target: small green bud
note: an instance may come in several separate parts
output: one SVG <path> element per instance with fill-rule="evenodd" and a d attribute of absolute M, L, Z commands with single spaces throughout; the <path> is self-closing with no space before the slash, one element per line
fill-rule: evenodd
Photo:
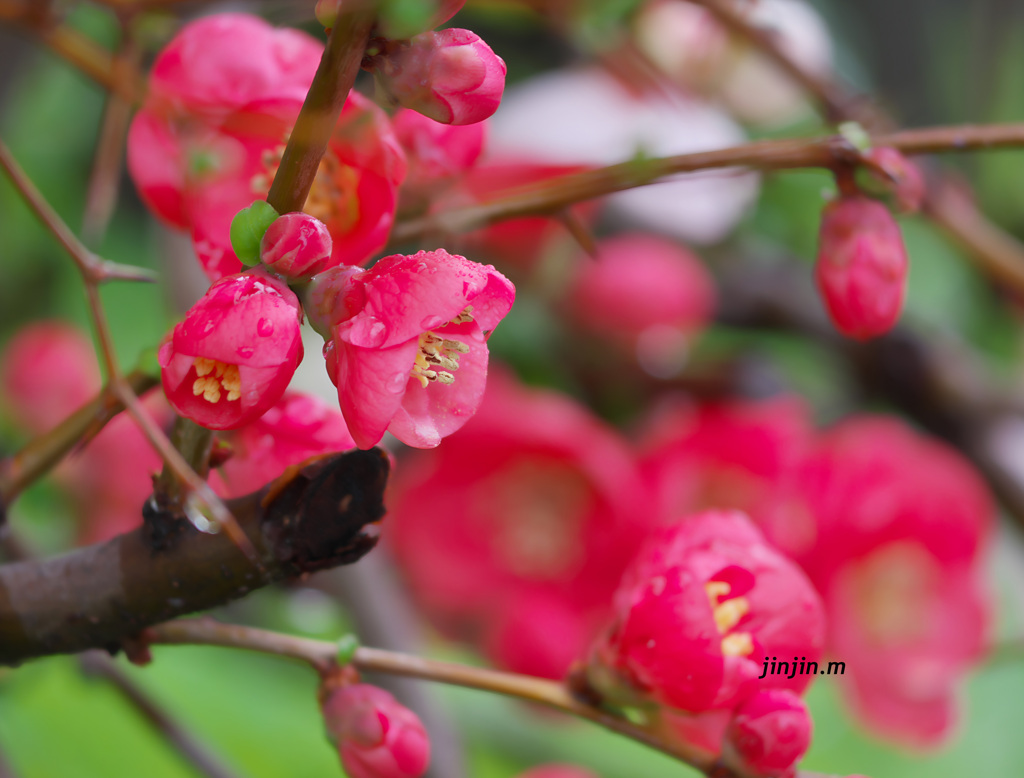
<path fill-rule="evenodd" d="M 348 633 L 340 638 L 337 642 L 337 650 L 336 659 L 339 665 L 343 666 L 351 663 L 360 644 L 356 635 L 352 633 Z"/>
<path fill-rule="evenodd" d="M 264 234 L 269 227 L 279 216 L 275 209 L 265 200 L 256 200 L 250 206 L 239 211 L 232 220 L 230 228 L 230 240 L 234 251 L 239 260 L 246 266 L 256 266 L 260 261 L 260 245 Z"/>
<path fill-rule="evenodd" d="M 861 124 L 853 121 L 842 122 L 838 127 L 839 134 L 854 148 L 863 154 L 871 149 L 872 143 L 870 135 Z"/>

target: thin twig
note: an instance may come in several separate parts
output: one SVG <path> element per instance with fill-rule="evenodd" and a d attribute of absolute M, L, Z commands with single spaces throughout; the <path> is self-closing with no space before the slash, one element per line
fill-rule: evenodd
<path fill-rule="evenodd" d="M 392 232 L 390 243 L 395 245 L 411 241 L 437 230 L 450 233 L 462 232 L 510 218 L 553 213 L 575 203 L 662 180 L 683 173 L 735 167 L 765 170 L 808 168 L 828 168 L 857 161 L 859 154 L 841 135 L 815 138 L 761 141 L 718 150 L 652 158 L 641 158 L 613 165 L 552 177 L 538 184 L 518 188 L 477 204 L 446 210 L 397 224 Z M 873 145 L 893 147 L 907 154 L 931 153 L 1024 146 L 1024 124 L 962 125 L 915 129 L 877 135 L 872 138 Z"/>
<path fill-rule="evenodd" d="M 103 428 L 106 423 L 122 410 L 123 406 L 109 387 L 94 399 L 79 409 L 53 429 L 33 439 L 20 450 L 0 463 L 0 504 L 9 506 L 24 489 L 50 470 L 66 455 L 78 445 L 83 445 Z M 135 395 L 143 395 L 158 384 L 158 380 L 144 372 L 136 370 L 126 376 L 124 380 Z"/>
<path fill-rule="evenodd" d="M 563 683 L 544 679 L 430 659 L 412 655 L 360 646 L 356 651 L 352 663 L 357 669 L 405 676 L 488 691 L 544 705 L 587 720 L 642 743 L 706 773 L 721 766 L 682 743 L 665 741 L 650 731 L 612 713 L 586 704 L 575 699 Z M 326 672 L 335 662 L 338 647 L 333 643 L 297 637 L 244 626 L 223 624 L 210 619 L 191 619 L 165 623 L 146 631 L 146 641 L 156 644 L 203 644 L 251 650 L 299 660 L 309 664 L 320 673 Z"/>
<path fill-rule="evenodd" d="M 114 212 L 122 178 L 122 163 L 125 141 L 132 114 L 132 103 L 115 91 L 107 96 L 100 132 L 87 189 L 82 231 L 85 241 L 95 246 L 102 241 Z M 126 24 L 121 27 L 124 38 L 114 62 L 115 74 L 120 83 L 129 84 L 136 79 L 141 50 L 133 36 L 131 25 Z"/>
<path fill-rule="evenodd" d="M 16 161 L 5 143 L 0 139 L 0 164 L 24 200 L 72 258 L 87 282 L 96 283 L 113 279 L 152 282 L 158 280 L 158 276 L 149 269 L 106 261 L 89 250 L 73 233 L 40 193 Z"/>
<path fill-rule="evenodd" d="M 222 761 L 172 717 L 105 654 L 98 652 L 89 652 L 79 656 L 79 662 L 84 672 L 104 679 L 160 734 L 200 773 L 208 778 L 237 778 L 236 773 L 227 767 Z"/>

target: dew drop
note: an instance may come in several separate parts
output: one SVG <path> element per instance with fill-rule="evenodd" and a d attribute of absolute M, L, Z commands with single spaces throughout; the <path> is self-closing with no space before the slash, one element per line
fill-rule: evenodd
<path fill-rule="evenodd" d="M 408 375 L 404 373 L 395 373 L 386 381 L 386 388 L 393 393 L 400 393 L 405 387 L 408 380 Z"/>
<path fill-rule="evenodd" d="M 203 331 L 205 334 L 209 333 L 215 326 L 215 321 L 211 318 L 206 321 Z"/>
<path fill-rule="evenodd" d="M 370 341 L 373 346 L 380 346 L 386 338 L 387 333 L 387 329 L 383 322 L 375 321 L 369 326 L 368 336 Z"/>
<path fill-rule="evenodd" d="M 254 352 L 254 348 L 246 346 L 241 346 L 236 349 L 236 352 L 239 357 L 246 358 L 252 357 Z"/>
<path fill-rule="evenodd" d="M 439 315 L 426 316 L 422 321 L 420 325 L 423 330 L 430 330 L 441 325 L 445 322 Z"/>
<path fill-rule="evenodd" d="M 260 318 L 257 324 L 257 333 L 263 337 L 270 337 L 274 332 L 274 324 L 269 318 Z"/>

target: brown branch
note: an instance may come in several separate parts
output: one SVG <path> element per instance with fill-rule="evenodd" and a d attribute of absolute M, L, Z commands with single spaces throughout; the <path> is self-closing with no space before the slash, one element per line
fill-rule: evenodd
<path fill-rule="evenodd" d="M 658 750 L 703 772 L 726 778 L 733 773 L 685 744 L 663 740 L 652 732 L 608 711 L 588 705 L 574 698 L 565 684 L 550 680 L 424 658 L 413 655 L 364 647 L 356 649 L 352 662 L 357 669 L 423 679 L 487 691 L 536 703 L 585 719 Z M 160 625 L 146 632 L 146 641 L 157 644 L 203 644 L 251 650 L 299 660 L 309 664 L 322 674 L 335 664 L 337 644 L 303 638 L 242 626 L 222 624 L 210 619 L 178 621 Z"/>
<path fill-rule="evenodd" d="M 107 96 L 100 130 L 87 189 L 82 225 L 82 232 L 86 242 L 96 246 L 102 241 L 114 212 L 122 178 L 124 147 L 133 110 L 132 102 L 124 98 L 115 90 Z M 123 85 L 131 85 L 138 77 L 137 72 L 142 50 L 132 36 L 131 25 L 126 24 L 121 26 L 125 38 L 114 61 L 114 75 Z"/>
<path fill-rule="evenodd" d="M 336 24 L 332 29 L 316 73 L 288 142 L 267 198 L 268 202 L 280 213 L 293 212 L 302 210 L 342 108 L 355 81 L 375 17 L 374 13 L 358 8 L 353 11 L 339 14 Z"/>
<path fill-rule="evenodd" d="M 953 199 L 948 196 L 949 182 L 941 181 L 926 192 L 924 211 L 967 251 L 967 257 L 984 273 L 998 281 L 1007 284 L 1019 295 L 1024 293 L 1024 244 L 992 223 L 966 198 Z M 711 12 L 722 25 L 754 45 L 820 104 L 827 118 L 832 121 L 853 120 L 872 130 L 891 128 L 895 123 L 873 101 L 854 95 L 837 81 L 821 77 L 805 69 L 784 50 L 777 37 L 752 25 L 747 17 L 727 0 L 693 0 Z M 946 150 L 938 148 L 919 148 L 919 152 Z"/>
<path fill-rule="evenodd" d="M 133 709 L 137 712 L 198 772 L 208 778 L 237 778 L 236 774 L 231 770 L 213 753 L 164 710 L 118 666 L 107 655 L 97 652 L 88 652 L 79 656 L 79 662 L 85 674 L 101 678 L 108 682 Z"/>
<path fill-rule="evenodd" d="M 463 232 L 506 219 L 554 213 L 572 204 L 665 179 L 679 174 L 725 168 L 747 168 L 761 170 L 809 168 L 829 168 L 858 161 L 859 153 L 840 135 L 816 138 L 761 141 L 718 150 L 654 158 L 641 158 L 609 166 L 552 177 L 541 183 L 517 189 L 478 204 L 446 210 L 395 225 L 389 243 L 396 245 L 411 241 L 437 230 L 449 233 Z M 931 153 L 1024 146 L 1024 124 L 995 124 L 991 125 L 965 125 L 925 128 L 876 135 L 872 139 L 873 145 L 893 147 L 907 154 Z"/>
<path fill-rule="evenodd" d="M 43 197 L 16 161 L 5 143 L 0 139 L 0 165 L 24 200 L 72 258 L 86 281 L 96 283 L 114 279 L 151 282 L 157 280 L 157 275 L 145 268 L 115 263 L 104 260 L 89 250 L 74 234 Z"/>
<path fill-rule="evenodd" d="M 16 453 L 0 462 L 0 505 L 10 505 L 25 488 L 51 469 L 76 446 L 83 445 L 124 407 L 108 388 L 53 429 L 33 439 Z M 159 383 L 157 379 L 140 371 L 134 371 L 124 378 L 134 394 L 143 395 Z"/>
<path fill-rule="evenodd" d="M 66 24 L 52 24 L 38 14 L 34 3 L 15 0 L 0 0 L 0 21 L 12 23 L 33 34 L 52 51 L 102 87 L 132 104 L 141 102 L 145 94 L 145 84 L 138 75 L 125 79 L 119 73 L 120 68 L 115 56 L 86 36 Z"/>
<path fill-rule="evenodd" d="M 179 522 L 175 533 L 155 540 L 144 528 L 56 558 L 0 566 L 0 665 L 17 664 L 33 657 L 99 648 L 116 649 L 122 641 L 159 622 L 226 603 L 275 581 L 355 561 L 373 547 L 376 538 L 363 532 L 366 525 L 380 519 L 384 512 L 382 497 L 388 473 L 388 459 L 380 450 L 357 451 L 311 460 L 260 491 L 229 504 L 258 555 L 258 564 L 251 561 L 225 536 L 200 533 L 186 522 Z"/>

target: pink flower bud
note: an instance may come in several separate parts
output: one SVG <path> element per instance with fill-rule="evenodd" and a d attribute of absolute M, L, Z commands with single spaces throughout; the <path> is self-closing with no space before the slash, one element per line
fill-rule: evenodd
<path fill-rule="evenodd" d="M 444 124 L 464 125 L 479 122 L 491 116 L 499 105 L 504 88 L 506 71 L 505 64 L 478 35 L 468 30 L 451 28 L 440 31 L 416 35 L 407 45 L 378 57 L 372 66 L 380 87 L 392 100 Z"/>
<path fill-rule="evenodd" d="M 920 169 L 896 149 L 889 147 L 874 147 L 863 156 L 876 170 L 876 175 L 884 186 L 892 191 L 898 209 L 905 212 L 915 212 L 919 210 L 925 195 L 925 181 Z M 877 173 L 883 174 L 885 179 L 877 175 Z"/>
<path fill-rule="evenodd" d="M 171 338 L 160 347 L 159 356 L 163 386 L 167 398 L 177 412 L 210 429 L 232 429 L 240 427 L 258 418 L 281 398 L 303 354 L 300 332 L 301 309 L 297 297 L 284 283 L 259 270 L 221 278 L 187 313 L 184 321 L 175 326 Z"/>
<path fill-rule="evenodd" d="M 812 722 L 806 706 L 798 696 L 787 690 L 774 689 L 757 693 L 738 707 L 726 733 L 726 741 L 745 766 L 752 772 L 764 776 L 785 776 L 809 748 L 812 731 Z"/>
<path fill-rule="evenodd" d="M 862 341 L 884 333 L 894 326 L 900 315 L 906 286 L 908 259 L 898 226 L 889 211 L 883 204 L 863 196 L 843 196 L 826 206 L 822 217 L 815 277 L 833 323 L 845 335 Z"/>
<path fill-rule="evenodd" d="M 516 293 L 511 283 L 491 266 L 484 266 L 440 249 L 411 256 L 395 255 L 381 259 L 367 272 L 331 271 L 310 291 L 317 317 L 329 316 L 331 339 L 325 347 L 328 373 L 338 389 L 339 403 L 351 433 L 359 448 L 374 446 L 387 430 L 411 447 L 431 448 L 468 421 L 480 404 L 486 381 L 488 354 L 486 336 L 510 310 Z"/>
<path fill-rule="evenodd" d="M 19 424 L 31 433 L 40 433 L 50 429 L 87 402 L 100 389 L 101 381 L 93 346 L 87 336 L 75 327 L 58 321 L 47 321 L 31 325 L 19 331 L 6 346 L 0 364 L 0 391 L 4 407 Z"/>
<path fill-rule="evenodd" d="M 429 763 L 430 745 L 427 733 L 417 715 L 400 704 L 391 694 L 375 686 L 360 683 L 342 687 L 332 691 L 323 704 L 322 710 L 329 735 L 337 744 L 342 765 L 351 778 L 414 778 L 423 774 Z"/>
<path fill-rule="evenodd" d="M 294 212 L 283 215 L 274 221 L 264 234 L 260 247 L 260 260 L 270 269 L 290 279 L 308 278 L 326 269 L 329 265 L 333 249 L 333 242 L 326 225 L 314 217 L 301 212 Z"/>

